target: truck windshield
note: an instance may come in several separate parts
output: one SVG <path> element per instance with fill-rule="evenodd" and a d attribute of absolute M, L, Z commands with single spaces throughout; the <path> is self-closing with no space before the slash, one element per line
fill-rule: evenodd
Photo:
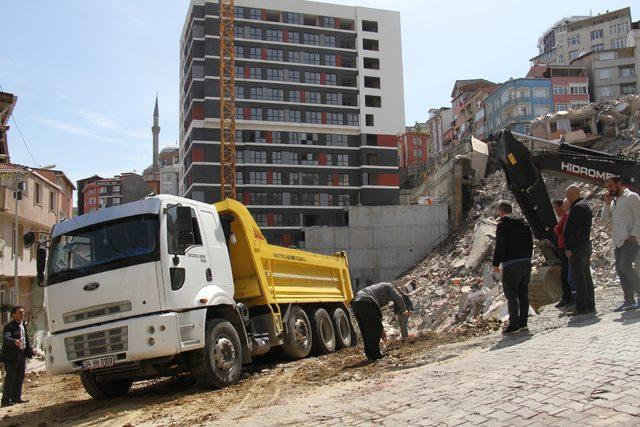
<path fill-rule="evenodd" d="M 114 220 L 75 230 L 53 239 L 49 256 L 47 284 L 51 285 L 59 282 L 118 268 L 159 260 L 158 233 L 159 228 L 157 215 L 148 214 Z"/>

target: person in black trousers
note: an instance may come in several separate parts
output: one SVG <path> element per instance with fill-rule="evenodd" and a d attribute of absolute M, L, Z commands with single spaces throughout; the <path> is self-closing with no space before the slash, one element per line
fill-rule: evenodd
<path fill-rule="evenodd" d="M 394 309 L 397 316 L 401 329 L 402 339 L 408 338 L 407 323 L 403 320 L 407 315 L 407 311 L 405 299 L 409 299 L 407 295 L 402 295 L 391 283 L 383 282 L 365 288 L 358 292 L 352 301 L 351 305 L 360 329 L 364 343 L 365 353 L 368 359 L 373 361 L 384 357 L 380 350 L 380 340 L 384 335 L 381 309 L 392 301 L 394 304 Z"/>
<path fill-rule="evenodd" d="M 572 185 L 566 189 L 565 195 L 571 204 L 570 213 L 564 228 L 565 253 L 569 260 L 569 264 L 576 291 L 575 302 L 575 310 L 568 315 L 577 315 L 595 313 L 595 303 L 594 286 L 590 266 L 590 260 L 592 252 L 592 246 L 590 236 L 592 224 L 592 211 L 588 203 L 581 196 L 581 191 L 579 187 Z"/>
<path fill-rule="evenodd" d="M 531 262 L 533 247 L 533 240 L 531 230 L 522 218 L 513 215 L 513 208 L 511 204 L 503 201 L 499 205 L 498 211 L 499 219 L 496 229 L 496 240 L 493 261 L 494 272 L 499 272 L 502 266 L 502 274 L 503 290 L 508 303 L 509 317 L 509 323 L 503 330 L 503 334 L 509 334 L 528 329 L 528 319 L 529 309 L 528 288 L 531 272 Z"/>
<path fill-rule="evenodd" d="M 34 351 L 30 344 L 25 323 L 23 322 L 25 311 L 22 306 L 15 306 L 11 310 L 13 320 L 5 325 L 3 329 L 3 342 L 1 358 L 4 363 L 5 375 L 2 398 L 0 406 L 4 407 L 28 402 L 22 399 L 22 387 L 25 374 L 26 364 L 26 359 L 33 357 Z"/>

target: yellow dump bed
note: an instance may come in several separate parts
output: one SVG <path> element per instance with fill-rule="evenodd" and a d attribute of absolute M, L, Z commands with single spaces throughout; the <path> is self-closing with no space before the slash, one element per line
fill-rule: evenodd
<path fill-rule="evenodd" d="M 268 243 L 247 208 L 241 203 L 231 199 L 214 204 L 220 215 L 233 215 L 234 219 L 231 226 L 231 232 L 236 236 L 236 244 L 229 244 L 231 264 L 235 286 L 234 299 L 251 307 L 262 305 L 276 306 L 280 304 L 334 302 L 348 304 L 353 297 L 346 254 L 343 252 L 328 256 L 272 245 Z"/>

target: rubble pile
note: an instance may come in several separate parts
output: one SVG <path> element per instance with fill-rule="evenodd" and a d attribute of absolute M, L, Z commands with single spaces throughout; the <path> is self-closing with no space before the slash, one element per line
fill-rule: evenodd
<path fill-rule="evenodd" d="M 519 208 L 507 186 L 503 172 L 499 170 L 486 178 L 480 186 L 474 190 L 472 207 L 463 225 L 450 236 L 412 270 L 394 283 L 405 287 L 414 302 L 414 314 L 409 321 L 409 329 L 420 334 L 437 331 L 460 333 L 498 328 L 500 322 L 506 320 L 508 312 L 499 277 L 494 277 L 491 266 L 498 204 L 500 200 L 507 200 L 513 203 L 516 214 L 520 214 Z M 615 137 L 601 136 L 591 148 L 629 157 L 640 158 L 640 96 L 628 96 L 622 100 L 594 103 L 587 107 L 596 109 L 599 117 L 607 116 L 614 117 L 617 128 Z M 590 201 L 594 214 L 592 237 L 593 246 L 592 267 L 595 286 L 620 286 L 613 264 L 613 245 L 610 238 L 610 227 L 600 220 L 605 189 L 594 185 L 578 183 L 583 191 L 583 197 Z M 572 182 L 561 178 L 544 176 L 551 199 L 563 198 L 565 189 Z M 399 334 L 391 311 L 385 311 L 385 328 L 391 336 Z M 539 250 L 535 247 L 533 263 L 536 267 L 545 265 L 545 260 Z"/>

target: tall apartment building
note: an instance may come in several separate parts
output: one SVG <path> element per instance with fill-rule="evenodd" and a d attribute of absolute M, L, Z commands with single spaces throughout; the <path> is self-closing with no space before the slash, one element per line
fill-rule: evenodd
<path fill-rule="evenodd" d="M 592 16 L 574 16 L 561 19 L 542 35 L 538 40 L 539 55 L 531 59 L 533 65 L 548 64 L 560 64 L 567 65 L 573 60 L 589 52 L 620 48 L 625 47 L 627 34 L 631 28 L 631 12 L 630 7 Z"/>
<path fill-rule="evenodd" d="M 592 99 L 596 101 L 610 99 L 615 99 L 625 95 L 639 93 L 639 83 L 636 70 L 637 68 L 636 60 L 637 56 L 636 51 L 639 47 L 622 48 L 588 53 L 574 60 L 571 64 L 585 67 L 590 83 L 590 92 Z"/>
<path fill-rule="evenodd" d="M 426 163 L 428 155 L 429 133 L 427 132 L 417 132 L 413 129 L 407 128 L 407 131 L 399 135 L 397 141 L 398 146 L 399 168 L 418 167 Z"/>
<path fill-rule="evenodd" d="M 588 73 L 585 67 L 574 65 L 534 65 L 530 69 L 526 77 L 531 78 L 550 78 L 553 86 L 553 96 L 555 111 L 562 111 L 572 109 L 577 109 L 590 102 Z"/>
<path fill-rule="evenodd" d="M 512 130 L 522 133 L 530 133 L 529 121 L 538 116 L 549 113 L 554 109 L 552 84 L 551 79 L 541 78 L 519 78 L 509 80 L 501 85 L 485 99 L 485 129 L 486 136 L 510 124 Z"/>
<path fill-rule="evenodd" d="M 296 245 L 302 238 L 302 227 L 317 225 L 343 225 L 345 221 L 344 207 L 351 205 L 389 205 L 398 203 L 399 183 L 396 136 L 404 130 L 404 107 L 399 13 L 360 7 L 351 7 L 306 1 L 274 0 L 267 2 L 255 0 L 235 0 L 235 41 L 237 180 L 238 199 L 247 205 L 271 242 Z M 192 0 L 181 37 L 181 71 L 180 146 L 183 196 L 213 203 L 220 199 L 219 43 L 218 2 Z"/>
<path fill-rule="evenodd" d="M 438 109 L 433 108 L 428 111 L 429 117 L 427 121 L 427 125 L 429 129 L 431 144 L 428 151 L 430 155 L 438 153 L 442 151 L 452 143 L 453 139 L 453 126 L 454 122 L 452 109 L 448 107 L 442 107 Z"/>
<path fill-rule="evenodd" d="M 79 198 L 82 193 L 83 203 L 83 210 L 78 212 L 80 215 L 107 207 L 110 207 L 138 200 L 150 194 L 153 190 L 141 175 L 132 172 L 128 172 L 108 178 L 103 178 L 83 184 L 82 190 L 78 190 Z"/>

